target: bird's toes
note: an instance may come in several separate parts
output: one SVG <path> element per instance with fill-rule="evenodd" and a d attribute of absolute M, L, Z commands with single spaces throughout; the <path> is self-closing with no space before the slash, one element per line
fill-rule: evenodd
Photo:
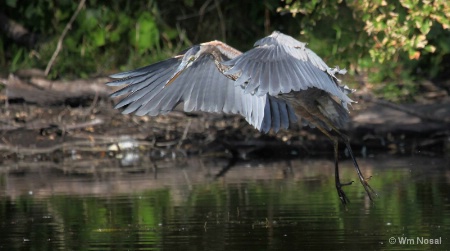
<path fill-rule="evenodd" d="M 338 195 L 341 201 L 344 206 L 348 204 L 349 202 L 350 204 L 350 201 L 342 189 L 338 189 Z"/>
<path fill-rule="evenodd" d="M 374 196 L 378 197 L 378 195 L 374 189 L 370 186 L 366 180 L 365 178 L 362 182 L 363 185 L 370 199 L 370 200 L 374 200 L 373 199 Z M 369 177 L 369 178 L 370 179 L 372 176 Z"/>
<path fill-rule="evenodd" d="M 341 183 L 340 185 L 341 187 L 350 185 L 354 183 L 354 181 L 351 181 L 347 183 Z"/>
<path fill-rule="evenodd" d="M 352 180 L 351 182 L 342 184 L 343 183 L 337 182 L 336 185 L 336 189 L 339 197 L 341 201 L 344 206 L 351 202 L 350 201 L 343 190 L 342 189 L 343 186 L 351 185 L 353 182 Z"/>

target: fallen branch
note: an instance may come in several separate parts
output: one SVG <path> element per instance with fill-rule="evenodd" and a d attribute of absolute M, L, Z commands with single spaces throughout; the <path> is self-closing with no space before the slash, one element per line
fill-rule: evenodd
<path fill-rule="evenodd" d="M 363 100 L 377 104 L 388 107 L 392 109 L 407 113 L 408 114 L 419 118 L 425 121 L 448 124 L 449 122 L 450 124 L 450 118 L 448 117 L 436 116 L 432 113 L 427 113 L 421 112 L 416 109 L 415 109 L 401 105 L 396 104 L 388 101 L 375 98 L 371 97 L 363 97 Z"/>
<path fill-rule="evenodd" d="M 28 102 L 43 104 L 57 104 L 66 102 L 69 99 L 84 99 L 88 98 L 96 100 L 99 97 L 107 97 L 111 92 L 111 88 L 103 84 L 108 81 L 108 78 L 100 78 L 84 80 L 83 79 L 71 81 L 53 81 L 38 77 L 33 77 L 28 80 L 24 80 L 15 76 L 10 74 L 9 78 L 0 80 L 6 87 L 6 95 L 8 99 L 22 99 Z"/>
<path fill-rule="evenodd" d="M 117 144 L 123 141 L 123 136 L 107 136 L 99 137 L 91 136 L 91 139 L 74 140 L 67 142 L 58 143 L 51 146 L 45 147 L 26 147 L 9 144 L 0 144 L 0 151 L 8 153 L 12 153 L 24 155 L 44 154 L 48 154 L 52 153 L 56 151 L 71 151 L 94 152 L 107 152 L 112 151 L 108 148 L 113 144 Z M 152 148 L 152 143 L 141 139 L 139 142 L 139 147 Z"/>

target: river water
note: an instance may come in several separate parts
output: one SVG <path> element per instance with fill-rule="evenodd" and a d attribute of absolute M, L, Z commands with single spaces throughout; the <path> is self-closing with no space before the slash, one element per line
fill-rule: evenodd
<path fill-rule="evenodd" d="M 450 171 L 448 158 L 407 157 L 383 155 L 359 160 L 362 171 L 367 176 L 372 176 L 369 183 L 378 193 L 374 203 L 369 202 L 362 186 L 356 182 L 352 185 L 344 188 L 351 202 L 346 208 L 342 206 L 334 188 L 334 173 L 332 161 L 327 159 L 304 159 L 276 162 L 239 162 L 219 179 L 214 177 L 226 163 L 220 160 L 204 159 L 188 159 L 183 161 L 154 163 L 146 162 L 134 167 L 121 167 L 114 162 L 93 163 L 91 171 L 77 172 L 60 167 L 41 165 L 25 170 L 11 166 L 1 166 L 0 181 L 0 249 L 7 250 L 253 250 L 450 250 Z M 350 161 L 341 161 L 341 178 L 343 182 L 358 179 Z"/>

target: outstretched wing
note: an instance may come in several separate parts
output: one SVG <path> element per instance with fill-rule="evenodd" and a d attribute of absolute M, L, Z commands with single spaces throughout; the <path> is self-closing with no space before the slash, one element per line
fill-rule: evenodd
<path fill-rule="evenodd" d="M 213 58 L 209 53 L 198 57 L 192 65 L 184 70 L 170 85 L 165 85 L 174 74 L 183 57 L 175 57 L 136 70 L 115 74 L 110 77 L 118 79 L 107 84 L 111 86 L 127 85 L 125 87 L 112 94 L 113 97 L 126 95 L 114 108 L 126 107 L 122 113 L 130 113 L 134 112 L 138 115 L 149 115 L 154 116 L 172 111 L 179 103 L 184 102 L 184 110 L 188 112 L 194 111 L 219 112 L 243 115 L 247 121 L 259 130 L 266 132 L 272 128 L 276 132 L 282 127 L 286 129 L 291 121 L 296 123 L 297 119 L 291 107 L 284 101 L 268 95 L 253 95 L 245 92 L 244 88 L 234 84 L 234 81 L 226 77 L 217 68 Z"/>
<path fill-rule="evenodd" d="M 346 95 L 347 91 L 344 87 L 339 86 L 339 82 L 335 76 L 335 73 L 345 74 L 345 70 L 341 70 L 338 68 L 331 68 L 319 57 L 303 43 L 298 41 L 291 37 L 276 31 L 269 36 L 259 40 L 255 43 L 255 47 L 247 52 L 233 59 L 223 63 L 223 64 L 231 68 L 224 74 L 238 76 L 236 84 L 244 87 L 246 93 L 253 93 L 258 96 L 262 96 L 268 94 L 275 96 L 279 94 L 303 90 L 314 87 L 325 91 L 335 96 L 340 99 L 345 107 L 353 101 Z"/>

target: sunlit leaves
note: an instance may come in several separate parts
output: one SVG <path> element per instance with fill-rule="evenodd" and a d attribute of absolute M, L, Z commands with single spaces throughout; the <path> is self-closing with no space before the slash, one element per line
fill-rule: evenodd
<path fill-rule="evenodd" d="M 418 59 L 424 51 L 428 53 L 433 53 L 436 49 L 436 45 L 430 45 L 427 36 L 434 24 L 438 23 L 445 29 L 449 29 L 450 25 L 450 2 L 446 0 L 438 0 L 434 1 L 424 0 L 403 0 L 391 1 L 379 0 L 375 1 L 367 0 L 357 0 L 345 2 L 346 6 L 351 7 L 353 18 L 357 21 L 363 21 L 364 25 L 363 29 L 370 38 L 367 45 L 368 51 L 373 60 L 380 62 L 388 60 L 392 60 L 401 52 L 406 52 L 410 59 Z M 325 1 L 298 1 L 286 0 L 284 8 L 279 8 L 278 11 L 284 11 L 288 10 L 293 15 L 300 14 L 305 15 L 307 20 L 311 14 L 321 18 L 326 15 L 329 17 L 337 17 L 333 12 L 337 12 L 338 3 Z M 345 25 L 338 19 L 335 20 L 340 25 Z M 308 25 L 315 25 L 315 23 L 308 20 Z"/>
<path fill-rule="evenodd" d="M 388 4 L 384 1 L 379 2 L 373 1 L 359 0 L 351 3 L 350 5 L 366 24 L 364 29 L 369 35 L 373 36 L 375 42 L 369 52 L 373 59 L 382 62 L 388 60 L 392 60 L 395 55 L 402 51 L 407 52 L 410 59 L 418 59 L 421 55 L 423 50 L 430 53 L 434 52 L 436 47 L 428 44 L 427 34 L 430 32 L 432 25 L 436 22 L 441 24 L 444 28 L 448 28 L 447 24 L 450 17 L 450 5 L 448 1 L 444 0 L 429 1 L 423 0 L 400 0 L 397 2 L 391 2 Z"/>

